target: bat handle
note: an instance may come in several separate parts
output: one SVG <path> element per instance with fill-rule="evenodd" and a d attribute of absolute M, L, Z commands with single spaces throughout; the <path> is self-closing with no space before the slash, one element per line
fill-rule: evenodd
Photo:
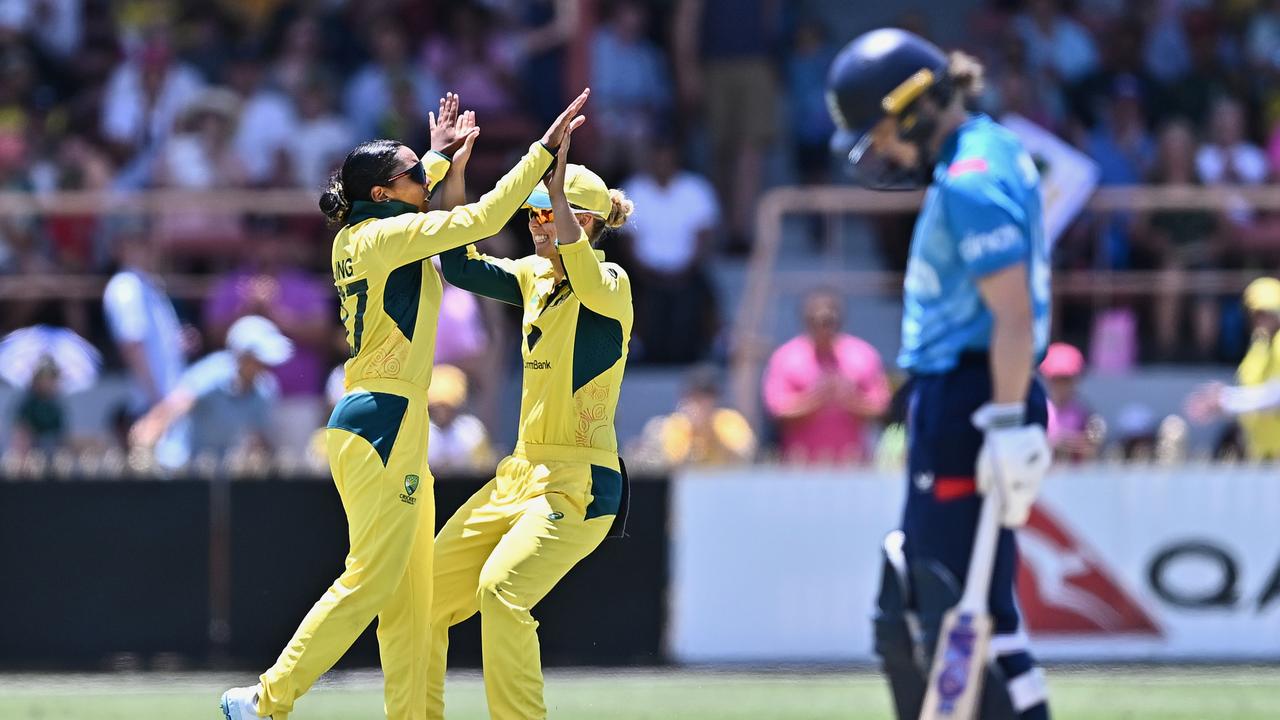
<path fill-rule="evenodd" d="M 958 606 L 961 611 L 981 613 L 987 610 L 990 584 L 996 552 L 1000 525 L 999 521 L 1002 502 L 998 491 L 999 482 L 991 482 L 989 490 L 983 500 L 978 520 L 963 594 Z"/>

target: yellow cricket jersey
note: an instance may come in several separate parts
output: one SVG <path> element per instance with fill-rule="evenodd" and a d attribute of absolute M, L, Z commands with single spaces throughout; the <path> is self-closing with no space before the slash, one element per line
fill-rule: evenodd
<path fill-rule="evenodd" d="M 427 258 L 496 234 L 520 207 L 550 165 L 554 156 L 540 143 L 535 143 L 518 164 L 489 192 L 476 202 L 447 211 L 419 212 L 408 203 L 355 201 L 348 224 L 337 233 L 332 246 L 333 277 L 341 300 L 341 317 L 352 353 L 345 366 L 345 385 L 348 390 L 366 380 L 397 380 L 425 393 L 430 383 L 436 330 L 442 292 L 439 276 L 428 264 Z M 436 153 L 423 158 L 430 177 L 438 180 L 447 168 L 447 160 Z"/>
<path fill-rule="evenodd" d="M 577 242 L 558 245 L 566 277 L 557 284 L 551 261 L 535 255 L 513 260 L 482 255 L 472 246 L 441 254 L 441 267 L 446 279 L 457 287 L 523 308 L 522 337 L 523 376 L 518 449 L 554 448 L 579 449 L 587 452 L 567 452 L 566 460 L 582 459 L 616 468 L 618 447 L 614 421 L 633 322 L 631 291 L 628 276 L 618 265 L 604 261 L 604 253 L 592 249 L 584 233 Z"/>
<path fill-rule="evenodd" d="M 1240 414 L 1238 421 L 1243 431 L 1247 455 L 1253 459 L 1280 459 L 1280 412 L 1272 410 Z M 1237 380 L 1241 386 L 1257 386 L 1280 379 L 1280 333 L 1270 337 L 1257 336 L 1237 370 Z"/>

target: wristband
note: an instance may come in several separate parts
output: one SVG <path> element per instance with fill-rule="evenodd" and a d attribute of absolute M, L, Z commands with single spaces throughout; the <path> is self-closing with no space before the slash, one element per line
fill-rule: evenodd
<path fill-rule="evenodd" d="M 1025 403 L 1012 403 L 998 404 L 988 403 L 980 407 L 972 416 L 973 424 L 980 429 L 985 430 L 1002 429 L 1019 427 L 1025 424 Z"/>

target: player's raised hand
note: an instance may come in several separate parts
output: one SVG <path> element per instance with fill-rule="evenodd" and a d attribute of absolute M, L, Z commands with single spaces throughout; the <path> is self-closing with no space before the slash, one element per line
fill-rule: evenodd
<path fill-rule="evenodd" d="M 461 169 L 465 167 L 471 156 L 475 142 L 480 132 L 480 128 L 476 124 L 474 111 L 467 111 L 460 114 L 455 123 L 456 134 L 461 140 L 461 145 L 453 154 L 453 167 Z"/>
<path fill-rule="evenodd" d="M 568 105 L 547 130 L 541 140 L 546 147 L 553 150 L 558 149 L 562 142 L 572 130 L 581 125 L 580 111 L 585 104 L 590 94 L 590 88 L 586 88 L 580 95 Z"/>
<path fill-rule="evenodd" d="M 460 129 L 458 125 L 460 100 L 457 94 L 449 92 L 439 102 L 438 112 L 429 112 L 428 120 L 431 150 L 450 156 L 462 146 L 465 136 L 460 134 Z"/>

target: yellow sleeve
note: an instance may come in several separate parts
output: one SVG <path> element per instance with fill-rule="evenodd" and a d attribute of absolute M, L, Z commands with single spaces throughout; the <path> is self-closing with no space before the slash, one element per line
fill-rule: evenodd
<path fill-rule="evenodd" d="M 620 267 L 612 263 L 601 263 L 583 232 L 577 242 L 559 245 L 559 252 L 566 274 L 574 293 L 584 306 L 600 315 L 621 320 L 630 320 L 633 312 L 629 278 Z"/>
<path fill-rule="evenodd" d="M 438 151 L 432 150 L 420 157 L 428 178 L 428 184 L 429 190 L 434 191 L 439 182 L 444 178 L 451 166 L 451 158 Z"/>
<path fill-rule="evenodd" d="M 552 162 L 552 154 L 540 143 L 535 143 L 517 165 L 504 176 L 495 187 L 476 202 L 445 211 L 406 214 L 378 221 L 374 243 L 389 266 L 396 267 L 433 256 L 450 249 L 463 246 L 496 235 L 525 201 Z"/>

